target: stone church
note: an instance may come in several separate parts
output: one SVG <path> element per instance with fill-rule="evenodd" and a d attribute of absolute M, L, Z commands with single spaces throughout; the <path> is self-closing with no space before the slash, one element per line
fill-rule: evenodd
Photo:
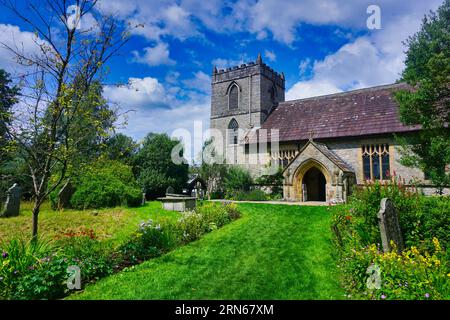
<path fill-rule="evenodd" d="M 386 85 L 340 93 L 290 101 L 285 101 L 285 76 L 275 71 L 263 62 L 260 54 L 256 61 L 223 70 L 213 69 L 210 128 L 220 133 L 219 138 L 214 137 L 214 147 L 218 153 L 224 156 L 226 163 L 243 166 L 255 176 L 267 174 L 268 168 L 281 168 L 284 176 L 283 191 L 285 201 L 325 201 L 331 203 L 345 202 L 354 184 L 362 184 L 367 180 L 387 180 L 394 174 L 408 182 L 415 180 L 424 184 L 424 193 L 432 193 L 433 189 L 425 174 L 418 169 L 406 167 L 400 164 L 399 147 L 396 143 L 394 135 L 414 134 L 420 128 L 401 124 L 397 106 L 392 93 L 401 88 L 408 88 L 405 84 Z"/>

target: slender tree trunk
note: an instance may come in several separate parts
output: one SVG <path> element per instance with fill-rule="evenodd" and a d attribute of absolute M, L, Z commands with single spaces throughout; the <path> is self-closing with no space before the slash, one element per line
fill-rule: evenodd
<path fill-rule="evenodd" d="M 40 210 L 41 203 L 37 198 L 35 201 L 35 204 L 32 211 L 32 240 L 35 241 L 37 240 L 38 232 L 38 218 Z"/>

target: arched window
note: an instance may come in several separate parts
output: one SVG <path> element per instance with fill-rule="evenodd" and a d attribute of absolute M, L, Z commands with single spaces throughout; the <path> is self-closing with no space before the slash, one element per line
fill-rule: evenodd
<path fill-rule="evenodd" d="M 237 121 L 233 118 L 230 122 L 228 126 L 229 136 L 229 144 L 238 144 L 238 132 L 239 126 Z"/>
<path fill-rule="evenodd" d="M 239 103 L 239 88 L 236 84 L 232 84 L 230 88 L 229 87 L 228 98 L 229 108 L 230 110 L 234 109 L 238 109 Z"/>
<path fill-rule="evenodd" d="M 278 95 L 277 89 L 276 89 L 275 85 L 271 85 L 273 86 L 269 89 L 270 99 L 271 97 L 271 102 L 274 104 L 276 102 L 276 98 Z"/>

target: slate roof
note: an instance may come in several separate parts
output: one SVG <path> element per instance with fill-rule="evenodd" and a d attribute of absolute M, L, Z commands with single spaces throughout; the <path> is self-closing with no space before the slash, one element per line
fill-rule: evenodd
<path fill-rule="evenodd" d="M 270 141 L 270 129 L 279 129 L 279 136 L 280 142 L 308 140 L 311 136 L 315 139 L 360 136 L 378 134 L 407 132 L 420 130 L 420 126 L 405 126 L 399 120 L 398 105 L 394 99 L 393 93 L 399 89 L 409 89 L 408 84 L 400 83 L 357 90 L 341 93 L 283 102 L 279 103 L 264 122 L 261 129 L 266 129 Z M 255 141 L 250 138 L 250 143 Z"/>

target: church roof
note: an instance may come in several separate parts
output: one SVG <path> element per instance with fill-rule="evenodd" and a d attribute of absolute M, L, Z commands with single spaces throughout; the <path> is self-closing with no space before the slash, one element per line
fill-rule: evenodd
<path fill-rule="evenodd" d="M 357 90 L 341 93 L 283 102 L 278 104 L 263 124 L 261 129 L 266 129 L 270 141 L 270 129 L 279 129 L 279 141 L 297 141 L 301 140 L 329 138 L 358 136 L 378 134 L 406 132 L 419 130 L 420 126 L 405 126 L 400 122 L 397 102 L 394 100 L 393 91 L 410 88 L 407 84 L 401 83 Z"/>

